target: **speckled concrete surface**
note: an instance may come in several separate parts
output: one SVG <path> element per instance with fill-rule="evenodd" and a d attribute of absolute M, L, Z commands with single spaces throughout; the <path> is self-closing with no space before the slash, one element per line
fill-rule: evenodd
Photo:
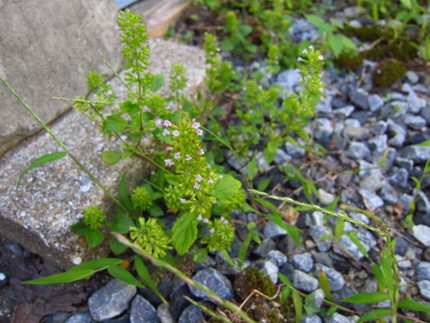
<path fill-rule="evenodd" d="M 45 132 L 29 138 L 19 146 L 3 155 L 0 160 L 0 233 L 31 251 L 44 257 L 63 268 L 67 268 L 72 265 L 96 257 L 104 256 L 109 252 L 106 244 L 98 248 L 90 250 L 68 228 L 79 220 L 81 210 L 90 204 L 98 204 L 109 212 L 114 205 L 90 179 L 67 157 L 34 169 L 26 174 L 19 189 L 14 188 L 19 175 L 33 160 L 45 154 L 60 150 L 54 141 Z M 126 160 L 114 166 L 105 165 L 100 158 L 102 151 L 118 149 L 118 144 L 113 140 L 101 135 L 91 121 L 75 111 L 71 111 L 51 125 L 52 130 L 81 161 L 108 189 L 115 192 L 122 173 L 127 170 L 131 185 L 137 185 L 148 170 L 148 166 L 138 159 Z M 161 40 L 151 40 L 151 72 L 168 75 L 172 64 L 179 62 L 185 65 L 189 86 L 187 90 L 188 95 L 192 97 L 203 83 L 204 77 L 204 57 L 201 50 Z M 111 80 L 117 95 L 125 95 L 126 89 L 116 80 Z M 166 85 L 161 91 L 168 93 Z"/>

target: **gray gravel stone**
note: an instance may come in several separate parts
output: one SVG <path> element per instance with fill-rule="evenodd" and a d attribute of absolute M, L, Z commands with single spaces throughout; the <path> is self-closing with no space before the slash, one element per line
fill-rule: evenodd
<path fill-rule="evenodd" d="M 363 214 L 359 213 L 358 213 L 353 212 L 349 213 L 349 216 L 354 219 L 358 221 L 360 221 L 366 224 L 370 224 L 370 221 L 368 217 Z"/>
<path fill-rule="evenodd" d="M 337 292 L 341 290 L 345 286 L 345 282 L 343 276 L 338 272 L 334 269 L 320 264 L 316 264 L 316 268 L 317 272 L 323 271 L 327 276 L 330 287 L 333 292 Z"/>
<path fill-rule="evenodd" d="M 420 129 L 426 126 L 426 120 L 420 116 L 418 116 L 410 114 L 406 114 L 403 119 L 403 120 L 405 123 L 405 124 L 414 129 Z"/>
<path fill-rule="evenodd" d="M 369 130 L 367 128 L 361 127 L 350 126 L 346 126 L 343 131 L 343 134 L 345 138 L 350 139 L 364 140 L 364 139 L 368 138 L 369 134 Z"/>
<path fill-rule="evenodd" d="M 388 139 L 387 135 L 383 134 L 384 135 L 379 135 L 369 139 L 368 142 L 370 149 L 375 153 L 379 155 L 384 153 L 387 148 L 387 145 Z"/>
<path fill-rule="evenodd" d="M 390 103 L 391 113 L 393 113 L 395 117 L 403 115 L 407 113 L 408 111 L 409 106 L 407 102 L 401 101 L 393 101 L 391 102 Z"/>
<path fill-rule="evenodd" d="M 421 280 L 423 281 L 419 281 L 418 284 L 420 295 L 424 298 L 428 300 L 430 300 L 430 280 Z"/>
<path fill-rule="evenodd" d="M 267 261 L 260 261 L 255 264 L 255 266 L 261 270 L 265 276 L 269 277 L 273 284 L 276 284 L 278 280 L 278 274 L 279 270 L 278 266 L 268 259 Z"/>
<path fill-rule="evenodd" d="M 301 323 L 321 323 L 323 322 L 321 318 L 316 314 L 311 314 L 313 315 L 307 315 L 303 316 Z"/>
<path fill-rule="evenodd" d="M 280 164 L 292 159 L 292 157 L 287 154 L 282 148 L 279 148 L 276 152 L 274 161 L 276 164 Z"/>
<path fill-rule="evenodd" d="M 414 194 L 416 201 L 416 206 L 417 210 L 425 214 L 430 216 L 430 203 L 429 199 L 426 194 L 426 193 L 421 190 L 417 189 L 414 189 Z"/>
<path fill-rule="evenodd" d="M 284 71 L 283 71 L 278 74 L 276 80 L 276 84 L 280 85 L 286 90 L 286 94 L 289 95 L 293 93 L 294 93 L 294 87 L 295 87 L 300 84 L 301 78 L 301 74 L 294 69 L 289 69 Z"/>
<path fill-rule="evenodd" d="M 208 268 L 198 272 L 198 273 L 194 275 L 192 279 L 197 282 L 205 286 L 217 294 L 220 298 L 229 300 L 233 298 L 233 292 L 232 288 L 231 283 L 221 272 L 212 268 Z M 201 290 L 191 286 L 190 289 L 191 293 L 196 297 L 210 300 L 209 296 Z"/>
<path fill-rule="evenodd" d="M 374 175 L 364 177 L 359 183 L 360 188 L 366 190 L 370 192 L 375 192 L 382 188 L 383 184 L 383 175 L 379 172 L 375 172 Z"/>
<path fill-rule="evenodd" d="M 136 286 L 130 285 L 118 280 L 114 279 L 105 286 L 97 291 L 89 297 L 88 304 L 92 318 L 99 321 L 109 319 L 119 315 L 129 307 L 130 300 L 135 296 L 137 290 Z"/>
<path fill-rule="evenodd" d="M 205 322 L 203 313 L 201 309 L 195 305 L 190 305 L 184 310 L 179 318 L 178 323 L 191 323 L 189 322 L 201 323 Z"/>
<path fill-rule="evenodd" d="M 331 246 L 333 239 L 331 238 L 323 240 L 319 240 L 324 236 L 330 236 L 334 233 L 330 229 L 326 227 L 312 226 L 309 230 L 309 232 L 312 237 L 318 248 L 321 252 L 327 252 L 331 247 Z"/>
<path fill-rule="evenodd" d="M 398 156 L 395 159 L 395 164 L 400 167 L 406 169 L 408 172 L 409 173 L 413 170 L 413 166 L 414 166 L 413 160 L 405 158 Z"/>
<path fill-rule="evenodd" d="M 319 196 L 318 197 L 319 200 L 322 205 L 328 205 L 334 201 L 336 197 L 335 195 L 328 192 L 320 188 L 321 189 L 318 189 Z"/>
<path fill-rule="evenodd" d="M 430 146 L 420 146 L 412 145 L 401 149 L 400 154 L 400 155 L 405 158 L 412 159 L 415 163 L 424 164 L 429 158 L 430 160 Z"/>
<path fill-rule="evenodd" d="M 356 108 L 352 105 L 348 105 L 341 108 L 335 109 L 333 112 L 333 114 L 344 118 L 348 118 L 355 109 Z"/>
<path fill-rule="evenodd" d="M 354 105 L 364 110 L 369 110 L 369 103 L 368 99 L 369 95 L 364 89 L 357 88 L 359 89 L 350 88 L 349 92 L 349 96 Z"/>
<path fill-rule="evenodd" d="M 150 322 L 159 323 L 159 318 L 158 318 L 156 309 L 146 299 L 139 295 L 137 295 L 133 300 L 131 304 L 130 313 L 130 323 Z"/>
<path fill-rule="evenodd" d="M 295 288 L 302 291 L 309 293 L 315 291 L 318 287 L 318 280 L 313 277 L 310 275 L 303 272 L 299 270 L 294 270 L 292 283 L 294 287 Z"/>
<path fill-rule="evenodd" d="M 416 272 L 417 278 L 419 281 L 424 280 L 430 280 L 430 262 L 429 262 L 422 261 L 418 263 L 416 267 Z"/>
<path fill-rule="evenodd" d="M 268 238 L 267 238 L 263 240 L 262 243 L 257 246 L 258 247 L 253 250 L 253 253 L 263 258 L 267 257 L 270 251 L 276 249 L 276 245 L 274 241 L 272 239 Z"/>
<path fill-rule="evenodd" d="M 408 188 L 409 184 L 408 183 L 409 174 L 407 170 L 403 168 L 402 168 L 395 167 L 391 168 L 390 173 L 387 178 L 389 183 L 394 186 L 396 187 L 403 188 Z"/>
<path fill-rule="evenodd" d="M 406 139 L 406 129 L 392 120 L 393 119 L 388 119 L 387 123 L 388 127 L 387 131 L 390 136 L 392 136 L 389 140 L 389 144 L 394 147 L 402 147 Z"/>
<path fill-rule="evenodd" d="M 367 145 L 366 143 L 353 141 L 350 144 L 347 151 L 346 150 L 346 155 L 351 158 L 358 160 L 370 155 L 370 150 Z"/>
<path fill-rule="evenodd" d="M 370 111 L 378 111 L 384 105 L 384 101 L 381 96 L 380 96 L 377 94 L 373 94 L 368 96 L 368 100 L 369 106 Z"/>
<path fill-rule="evenodd" d="M 376 193 L 363 189 L 359 189 L 359 193 L 362 197 L 364 203 L 369 209 L 374 210 L 383 206 L 385 204 L 384 203 L 383 199 L 379 197 Z"/>
<path fill-rule="evenodd" d="M 425 225 L 419 224 L 420 225 L 415 225 L 412 229 L 412 233 L 413 235 L 416 239 L 427 247 L 430 247 L 430 227 Z"/>
<path fill-rule="evenodd" d="M 348 323 L 355 322 L 355 320 L 353 321 L 348 317 L 345 316 L 338 313 L 334 313 L 325 320 L 325 323 Z"/>
<path fill-rule="evenodd" d="M 399 197 L 397 192 L 388 181 L 384 181 L 380 191 L 379 190 L 379 194 L 384 201 L 392 204 L 396 204 L 398 201 Z"/>
<path fill-rule="evenodd" d="M 267 255 L 267 259 L 271 260 L 271 261 L 279 267 L 281 267 L 288 261 L 288 257 L 278 250 L 271 250 Z"/>
<path fill-rule="evenodd" d="M 287 142 L 285 143 L 285 147 L 287 154 L 293 158 L 300 158 L 305 157 L 307 152 L 306 151 L 305 149 L 292 144 L 293 143 Z"/>
<path fill-rule="evenodd" d="M 164 303 L 163 303 L 159 305 L 157 309 L 157 315 L 160 321 L 160 323 L 175 323 L 175 320 L 174 320 L 169 308 L 169 305 Z"/>
<path fill-rule="evenodd" d="M 411 91 L 408 96 L 407 101 L 411 112 L 416 114 L 420 112 L 426 105 L 426 100 L 419 98 L 414 91 Z"/>
<path fill-rule="evenodd" d="M 90 313 L 78 313 L 69 317 L 65 322 L 66 323 L 92 323 L 93 321 L 91 316 Z"/>
<path fill-rule="evenodd" d="M 287 234 L 286 230 L 285 230 L 273 222 L 269 220 L 266 224 L 263 231 L 265 237 L 269 239 L 272 239 L 278 237 L 287 235 Z"/>
<path fill-rule="evenodd" d="M 291 262 L 295 268 L 307 273 L 311 271 L 313 269 L 314 263 L 312 257 L 310 253 L 302 253 L 304 254 L 299 254 L 295 255 L 291 258 Z"/>
<path fill-rule="evenodd" d="M 334 129 L 334 127 L 330 119 L 324 118 L 319 118 L 313 122 L 315 139 L 320 143 L 323 144 L 329 144 L 330 142 L 330 138 L 333 133 Z"/>
<path fill-rule="evenodd" d="M 419 77 L 418 74 L 413 71 L 407 71 L 406 73 L 406 77 L 409 83 L 414 84 L 418 82 L 419 81 Z"/>
<path fill-rule="evenodd" d="M 340 255 L 344 255 L 344 253 L 342 249 L 344 249 L 353 257 L 357 259 L 361 259 L 364 256 L 358 248 L 355 243 L 353 243 L 351 239 L 347 236 L 346 235 L 342 235 L 336 243 L 334 243 L 334 251 Z"/>

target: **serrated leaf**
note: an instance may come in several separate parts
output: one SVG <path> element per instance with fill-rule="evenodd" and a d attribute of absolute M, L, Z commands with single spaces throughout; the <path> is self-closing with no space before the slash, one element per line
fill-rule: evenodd
<path fill-rule="evenodd" d="M 422 303 L 417 302 L 413 300 L 400 300 L 398 303 L 398 308 L 407 309 L 417 311 L 430 312 L 430 306 Z"/>
<path fill-rule="evenodd" d="M 164 75 L 162 74 L 158 74 L 154 76 L 153 83 L 151 89 L 154 92 L 158 91 L 164 84 Z"/>
<path fill-rule="evenodd" d="M 103 233 L 98 230 L 90 229 L 88 229 L 85 234 L 85 238 L 86 237 L 88 242 L 88 246 L 91 248 L 93 248 L 99 245 L 103 242 L 104 238 L 104 237 Z"/>
<path fill-rule="evenodd" d="M 362 315 L 360 319 L 357 322 L 357 323 L 366 322 L 380 318 L 391 314 L 393 312 L 389 309 L 375 309 Z"/>
<path fill-rule="evenodd" d="M 340 301 L 345 302 L 357 304 L 365 304 L 376 303 L 388 300 L 390 299 L 390 297 L 387 293 L 379 292 L 374 292 L 370 293 L 363 293 L 346 298 Z"/>
<path fill-rule="evenodd" d="M 68 154 L 65 152 L 56 152 L 52 153 L 46 154 L 38 158 L 32 162 L 31 163 L 25 170 L 20 173 L 16 186 L 16 188 L 18 188 L 22 179 L 22 178 L 27 172 L 36 167 L 56 160 L 64 157 Z"/>
<path fill-rule="evenodd" d="M 68 283 L 73 282 L 79 280 L 90 277 L 94 274 L 94 271 L 90 269 L 80 269 L 82 270 L 67 271 L 63 273 L 51 275 L 46 277 L 41 278 L 24 282 L 24 283 L 29 284 L 47 284 Z"/>
<path fill-rule="evenodd" d="M 141 283 L 129 272 L 125 269 L 119 266 L 115 265 L 112 265 L 107 268 L 110 275 L 118 279 L 131 285 L 137 286 L 138 287 L 145 288 L 145 286 Z"/>
<path fill-rule="evenodd" d="M 102 160 L 108 164 L 113 165 L 118 163 L 122 158 L 122 152 L 118 151 L 113 151 L 109 150 L 103 152 L 101 158 L 102 156 Z"/>
<path fill-rule="evenodd" d="M 224 177 L 218 180 L 215 184 L 211 191 L 211 195 L 215 197 L 217 200 L 229 203 L 235 200 L 235 194 L 239 191 L 242 185 L 240 181 L 236 180 L 233 176 L 229 175 L 224 175 Z"/>
<path fill-rule="evenodd" d="M 128 101 L 125 101 L 120 104 L 120 110 L 130 115 L 134 115 L 138 113 L 140 110 L 139 105 L 135 103 L 130 100 L 126 100 Z"/>
<path fill-rule="evenodd" d="M 119 255 L 125 252 L 128 248 L 128 247 L 121 243 L 114 237 L 112 237 L 109 241 L 109 246 L 111 250 L 115 255 Z"/>
<path fill-rule="evenodd" d="M 115 213 L 112 220 L 111 229 L 114 233 L 115 232 L 122 234 L 125 234 L 129 232 L 129 227 L 131 226 L 135 226 L 135 224 L 132 219 L 128 216 L 121 212 L 116 212 L 118 213 Z"/>
<path fill-rule="evenodd" d="M 113 115 L 107 116 L 103 124 L 106 129 L 112 132 L 120 132 L 125 130 L 129 128 L 129 124 L 128 123 L 121 115 L 117 114 Z"/>
<path fill-rule="evenodd" d="M 197 228 L 198 222 L 192 214 L 185 213 L 176 222 L 172 229 L 172 243 L 180 256 L 184 255 L 189 249 L 197 238 L 197 232 L 198 232 Z"/>
<path fill-rule="evenodd" d="M 164 213 L 162 209 L 158 206 L 156 205 L 152 205 L 150 209 L 149 210 L 149 214 L 153 217 L 158 217 L 164 215 Z"/>
<path fill-rule="evenodd" d="M 229 37 L 224 37 L 221 42 L 220 46 L 223 51 L 227 51 L 228 52 L 233 51 L 236 45 L 234 41 Z"/>

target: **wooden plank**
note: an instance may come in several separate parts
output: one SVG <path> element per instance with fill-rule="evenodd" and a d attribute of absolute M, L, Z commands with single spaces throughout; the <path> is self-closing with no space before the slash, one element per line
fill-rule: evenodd
<path fill-rule="evenodd" d="M 186 9 L 192 4 L 193 0 L 145 0 L 131 6 L 129 9 L 141 15 L 143 20 L 147 24 L 148 34 L 150 38 L 162 38 L 166 33 L 170 25 L 175 25 L 178 20 Z"/>

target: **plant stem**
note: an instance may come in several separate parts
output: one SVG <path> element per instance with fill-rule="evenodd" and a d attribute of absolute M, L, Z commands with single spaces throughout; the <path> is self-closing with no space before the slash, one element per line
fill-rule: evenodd
<path fill-rule="evenodd" d="M 97 185 L 101 188 L 103 192 L 107 195 L 120 207 L 125 211 L 127 210 L 118 199 L 116 199 L 114 195 L 95 177 L 92 174 L 70 151 L 63 143 L 51 130 L 40 118 L 24 100 L 4 78 L 0 77 L 1 80 L 11 92 L 19 101 L 23 106 L 31 115 L 51 137 L 67 154 L 72 160 L 80 169 L 82 171 Z"/>

